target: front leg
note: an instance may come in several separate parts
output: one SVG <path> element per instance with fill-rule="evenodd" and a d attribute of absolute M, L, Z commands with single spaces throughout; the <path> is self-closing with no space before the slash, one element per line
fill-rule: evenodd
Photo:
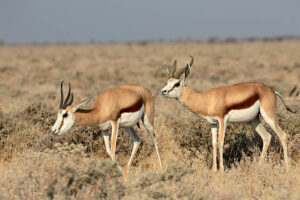
<path fill-rule="evenodd" d="M 114 162 L 115 160 L 116 144 L 118 135 L 119 127 L 120 119 L 119 119 L 115 121 L 112 121 L 111 123 L 112 129 L 111 144 L 111 158 Z"/>
<path fill-rule="evenodd" d="M 102 132 L 105 144 L 107 154 L 110 156 L 111 159 L 112 155 L 112 154 L 109 141 L 109 133 L 105 130 L 102 131 Z"/>
<path fill-rule="evenodd" d="M 219 171 L 222 172 L 224 171 L 223 160 L 223 151 L 224 139 L 226 128 L 227 123 L 227 119 L 225 118 L 221 118 L 219 121 L 219 136 L 218 140 L 219 148 Z"/>
<path fill-rule="evenodd" d="M 217 157 L 216 159 L 217 155 L 217 124 L 210 124 L 210 126 L 212 134 L 212 139 L 213 155 L 213 160 L 212 169 L 213 171 L 217 171 Z"/>

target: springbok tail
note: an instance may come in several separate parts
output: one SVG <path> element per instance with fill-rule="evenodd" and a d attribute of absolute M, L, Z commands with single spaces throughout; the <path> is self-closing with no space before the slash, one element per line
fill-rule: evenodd
<path fill-rule="evenodd" d="M 282 96 L 276 91 L 274 91 L 276 95 L 280 98 L 285 106 L 286 110 L 292 113 L 296 113 L 296 111 L 294 111 L 286 105 L 286 104 Z"/>

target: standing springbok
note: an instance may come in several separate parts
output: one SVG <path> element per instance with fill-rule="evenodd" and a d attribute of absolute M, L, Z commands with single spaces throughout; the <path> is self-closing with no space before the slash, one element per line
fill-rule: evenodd
<path fill-rule="evenodd" d="M 89 102 L 89 98 L 76 106 L 72 106 L 73 98 L 73 93 L 71 93 L 71 86 L 69 82 L 69 92 L 64 102 L 63 93 L 63 82 L 61 82 L 61 99 L 56 121 L 52 129 L 53 134 L 57 135 L 61 135 L 67 131 L 76 123 L 89 126 L 99 126 L 102 131 L 107 152 L 113 161 L 115 161 L 116 144 L 117 140 L 119 127 L 124 127 L 130 135 L 133 142 L 133 147 L 124 175 L 123 173 L 125 179 L 127 177 L 133 159 L 137 151 L 141 141 L 135 132 L 133 128 L 141 120 L 153 140 L 161 169 L 162 166 L 157 144 L 154 134 L 154 98 L 149 90 L 138 85 L 122 85 L 112 89 L 103 92 L 97 99 L 92 109 L 82 109 L 81 107 Z M 109 138 L 108 129 L 112 128 L 111 143 L 109 145 Z"/>
<path fill-rule="evenodd" d="M 260 159 L 260 163 L 263 161 L 271 140 L 271 135 L 263 126 L 259 119 L 259 114 L 261 114 L 263 118 L 270 126 L 280 138 L 283 148 L 286 170 L 288 170 L 287 139 L 286 134 L 278 125 L 275 112 L 276 108 L 276 95 L 281 99 L 288 111 L 293 112 L 285 103 L 281 95 L 277 92 L 261 83 L 255 82 L 249 82 L 239 83 L 229 86 L 225 86 L 214 88 L 205 93 L 198 93 L 186 86 L 186 82 L 192 66 L 194 59 L 191 55 L 191 61 L 186 66 L 185 68 L 175 75 L 176 67 L 176 59 L 171 70 L 165 65 L 168 77 L 167 85 L 161 90 L 161 94 L 165 97 L 177 99 L 186 108 L 197 115 L 207 120 L 210 125 L 212 135 L 213 157 L 213 164 L 212 168 L 215 172 L 217 169 L 216 158 L 217 151 L 216 147 L 217 143 L 217 136 L 218 134 L 219 154 L 219 170 L 224 172 L 223 159 L 223 148 L 224 138 L 227 122 L 250 122 L 255 131 L 259 134 L 263 141 L 263 147 Z M 217 134 L 217 125 L 219 125 L 219 131 Z"/>

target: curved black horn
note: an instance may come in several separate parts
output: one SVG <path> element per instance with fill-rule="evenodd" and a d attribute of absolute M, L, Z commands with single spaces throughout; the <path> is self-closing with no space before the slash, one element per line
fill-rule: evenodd
<path fill-rule="evenodd" d="M 166 70 L 166 72 L 169 78 L 170 78 L 170 73 L 169 68 L 166 63 L 164 66 Z"/>
<path fill-rule="evenodd" d="M 68 94 L 64 102 L 64 103 L 65 108 L 67 104 L 71 93 L 71 85 L 69 82 L 69 89 Z"/>
<path fill-rule="evenodd" d="M 177 64 L 177 60 L 174 60 L 173 65 L 176 70 Z"/>
<path fill-rule="evenodd" d="M 61 99 L 59 108 L 63 108 L 63 97 L 64 99 L 63 94 L 63 85 L 64 81 L 62 81 L 61 84 Z"/>
<path fill-rule="evenodd" d="M 191 59 L 190 64 L 189 63 L 190 67 L 192 66 L 194 61 L 194 57 L 190 55 L 189 55 Z"/>
<path fill-rule="evenodd" d="M 73 101 L 73 93 L 71 93 L 71 97 L 69 103 L 66 104 L 66 107 L 72 105 Z"/>

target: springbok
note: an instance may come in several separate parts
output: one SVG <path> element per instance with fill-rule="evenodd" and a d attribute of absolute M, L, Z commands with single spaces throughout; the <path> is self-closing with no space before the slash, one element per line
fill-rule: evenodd
<path fill-rule="evenodd" d="M 111 159 L 115 161 L 116 144 L 117 140 L 119 127 L 123 127 L 127 130 L 133 142 L 133 148 L 125 171 L 123 175 L 125 179 L 128 175 L 128 174 L 132 161 L 138 149 L 141 140 L 134 131 L 133 126 L 137 125 L 141 119 L 147 131 L 150 135 L 154 143 L 160 166 L 162 169 L 162 166 L 157 144 L 154 134 L 154 98 L 149 90 L 138 85 L 122 85 L 112 89 L 105 91 L 99 95 L 92 109 L 82 109 L 81 107 L 89 102 L 89 98 L 76 106 L 72 106 L 73 100 L 73 93 L 71 93 L 71 86 L 69 82 L 69 92 L 64 102 L 63 93 L 63 82 L 61 82 L 61 99 L 56 121 L 52 128 L 53 135 L 61 135 L 67 131 L 76 123 L 88 126 L 98 126 L 102 131 L 104 139 L 106 150 Z M 108 130 L 112 127 L 111 144 L 109 144 L 109 137 Z"/>
<path fill-rule="evenodd" d="M 276 95 L 280 98 L 288 111 L 293 112 L 285 103 L 282 97 L 279 93 L 259 82 L 250 82 L 238 83 L 233 85 L 214 88 L 205 93 L 198 93 L 186 86 L 187 77 L 190 73 L 194 59 L 191 55 L 191 61 L 186 66 L 185 68 L 175 75 L 176 67 L 176 59 L 171 69 L 166 65 L 165 65 L 168 77 L 167 85 L 161 90 L 161 94 L 165 97 L 177 99 L 182 105 L 195 114 L 207 120 L 210 125 L 212 135 L 213 157 L 213 163 L 212 170 L 217 171 L 216 157 L 217 151 L 216 147 L 217 143 L 217 137 L 218 135 L 219 157 L 219 170 L 224 172 L 223 159 L 223 145 L 227 122 L 250 122 L 255 131 L 259 134 L 263 141 L 263 147 L 260 158 L 260 163 L 263 161 L 271 140 L 271 135 L 263 126 L 259 119 L 259 114 L 261 114 L 263 118 L 280 138 L 283 148 L 286 170 L 288 170 L 287 139 L 286 133 L 279 127 L 276 118 Z M 217 134 L 217 124 L 219 126 L 219 130 Z"/>

